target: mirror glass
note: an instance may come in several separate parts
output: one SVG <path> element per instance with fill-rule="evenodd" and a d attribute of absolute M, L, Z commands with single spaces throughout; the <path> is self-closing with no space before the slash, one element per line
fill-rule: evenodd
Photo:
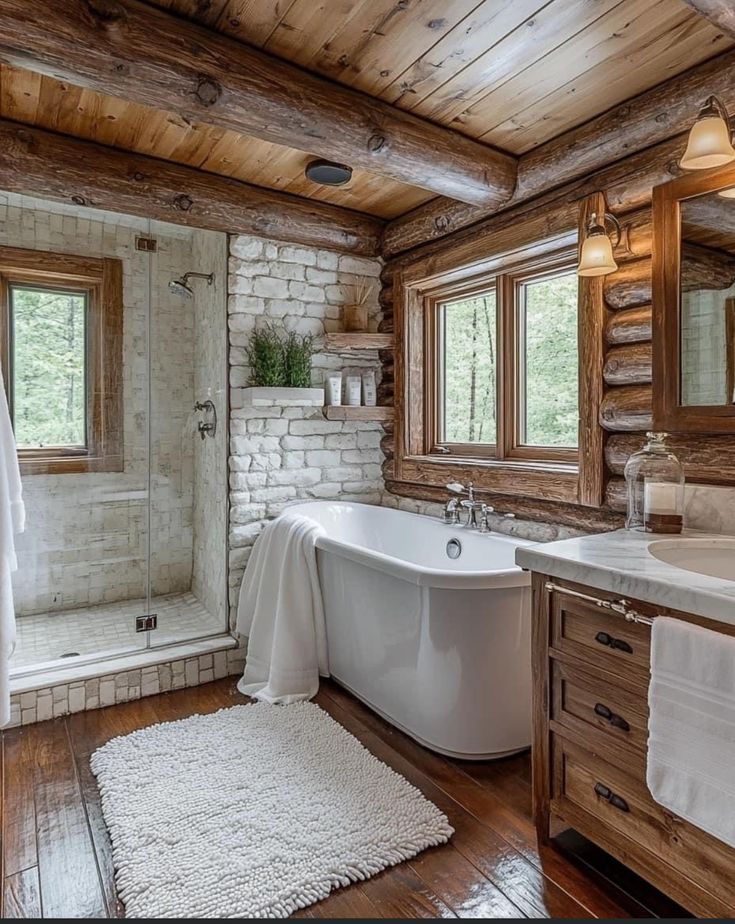
<path fill-rule="evenodd" d="M 735 403 L 735 188 L 689 198 L 681 202 L 681 284 L 680 356 L 681 360 L 680 403 L 686 406 L 721 406 Z"/>

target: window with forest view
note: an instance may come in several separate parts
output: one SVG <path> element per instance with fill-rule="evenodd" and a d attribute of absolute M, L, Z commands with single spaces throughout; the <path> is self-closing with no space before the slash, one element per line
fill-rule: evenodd
<path fill-rule="evenodd" d="M 0 246 L 0 356 L 4 380 L 22 474 L 55 474 L 123 470 L 122 348 L 123 316 L 122 262 L 116 259 L 79 256 Z"/>
<path fill-rule="evenodd" d="M 470 289 L 433 295 L 428 304 L 435 313 L 433 350 L 436 360 L 434 414 L 427 417 L 435 431 L 428 441 L 440 453 L 503 459 L 573 461 L 577 453 L 579 419 L 578 344 L 578 279 L 573 269 L 566 265 L 535 268 L 531 265 L 482 281 Z"/>
<path fill-rule="evenodd" d="M 86 426 L 86 338 L 87 292 L 36 287 L 28 285 L 13 284 L 9 287 L 11 360 L 10 405 L 18 448 L 71 447 L 86 447 Z"/>

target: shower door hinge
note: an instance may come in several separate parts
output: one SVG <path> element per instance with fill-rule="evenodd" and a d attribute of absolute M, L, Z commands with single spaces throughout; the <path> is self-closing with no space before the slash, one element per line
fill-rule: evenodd
<path fill-rule="evenodd" d="M 135 622 L 136 632 L 143 632 L 157 629 L 157 614 L 146 614 L 148 615 L 137 616 Z"/>
<path fill-rule="evenodd" d="M 156 239 L 139 236 L 135 238 L 135 244 L 136 250 L 146 252 L 157 252 L 157 243 Z"/>

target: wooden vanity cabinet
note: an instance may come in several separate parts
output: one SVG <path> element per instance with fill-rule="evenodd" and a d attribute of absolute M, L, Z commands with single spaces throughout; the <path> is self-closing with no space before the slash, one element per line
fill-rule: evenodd
<path fill-rule="evenodd" d="M 534 716 L 533 772 L 534 817 L 540 842 L 547 842 L 554 831 L 573 827 L 696 915 L 703 917 L 731 917 L 735 911 L 735 850 L 668 811 L 652 799 L 646 784 L 646 765 L 650 647 L 650 626 L 627 621 L 622 613 L 612 612 L 573 594 L 582 594 L 603 601 L 619 601 L 615 594 L 539 574 L 533 574 L 534 621 L 533 626 Z M 735 628 L 639 601 L 626 599 L 627 606 L 646 617 L 669 614 L 733 636 Z"/>

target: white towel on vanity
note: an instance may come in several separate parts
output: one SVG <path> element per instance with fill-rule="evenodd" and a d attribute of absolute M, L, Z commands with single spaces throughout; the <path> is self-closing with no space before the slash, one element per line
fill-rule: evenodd
<path fill-rule="evenodd" d="M 15 548 L 15 534 L 23 532 L 25 520 L 21 481 L 15 441 L 4 387 L 0 376 L 0 727 L 10 722 L 9 661 L 15 647 L 16 631 L 11 575 L 18 568 Z"/>
<path fill-rule="evenodd" d="M 672 812 L 735 848 L 735 638 L 676 619 L 657 616 L 652 626 L 649 736 L 648 745 L 647 784 L 654 799 Z"/>
<path fill-rule="evenodd" d="M 267 525 L 259 537 L 249 559 L 239 596 L 237 622 L 237 632 L 249 637 L 246 667 L 238 686 L 241 692 L 267 702 L 285 704 L 310 699 L 318 692 L 320 674 L 328 676 L 328 667 L 325 622 L 316 559 L 316 540 L 324 531 L 318 523 L 304 516 L 285 513 Z"/>

